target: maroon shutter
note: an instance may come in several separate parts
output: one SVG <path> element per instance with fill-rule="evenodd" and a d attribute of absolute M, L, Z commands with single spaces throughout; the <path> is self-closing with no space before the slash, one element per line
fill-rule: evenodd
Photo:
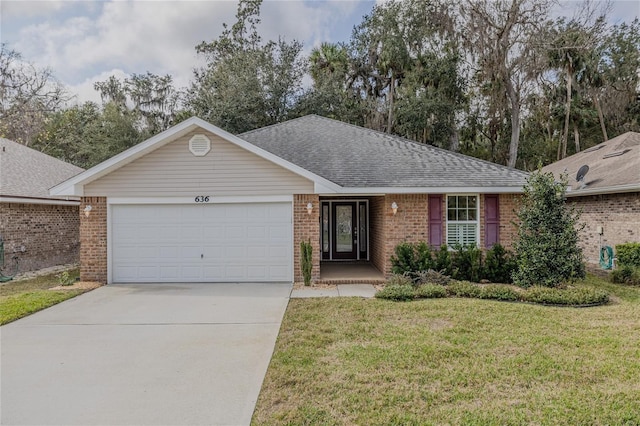
<path fill-rule="evenodd" d="M 428 207 L 429 221 L 429 245 L 433 247 L 439 247 L 443 244 L 442 233 L 442 195 L 429 195 L 429 203 Z"/>
<path fill-rule="evenodd" d="M 485 195 L 485 248 L 491 248 L 494 244 L 499 243 L 499 195 Z"/>

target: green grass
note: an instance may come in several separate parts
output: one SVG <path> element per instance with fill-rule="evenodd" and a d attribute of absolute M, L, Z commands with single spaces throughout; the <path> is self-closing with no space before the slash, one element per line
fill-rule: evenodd
<path fill-rule="evenodd" d="M 640 288 L 622 287 L 591 277 L 579 285 L 605 288 L 613 295 L 611 304 L 592 308 L 562 308 L 474 299 L 431 299 L 405 303 L 374 299 L 343 298 L 291 299 L 253 418 L 253 424 L 392 425 L 467 424 L 487 425 L 518 424 L 640 424 Z"/>
<path fill-rule="evenodd" d="M 11 281 L 0 285 L 0 325 L 8 323 L 76 296 L 87 290 L 75 290 L 53 291 L 48 289 L 60 285 L 55 273 L 30 279 L 17 281 Z M 78 276 L 78 270 L 76 269 L 69 272 L 73 276 Z"/>

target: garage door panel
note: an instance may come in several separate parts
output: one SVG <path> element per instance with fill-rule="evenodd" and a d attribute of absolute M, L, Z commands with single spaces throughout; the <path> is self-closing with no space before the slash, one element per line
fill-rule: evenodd
<path fill-rule="evenodd" d="M 249 204 L 157 205 L 113 205 L 110 212 L 112 247 L 112 281 L 117 282 L 168 282 L 291 281 L 292 266 L 291 245 L 291 203 L 256 203 Z"/>

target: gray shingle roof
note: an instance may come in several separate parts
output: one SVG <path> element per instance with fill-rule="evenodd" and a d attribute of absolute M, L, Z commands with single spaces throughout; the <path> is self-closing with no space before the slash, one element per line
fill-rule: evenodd
<path fill-rule="evenodd" d="M 546 172 L 551 172 L 558 178 L 565 170 L 568 175 L 569 184 L 573 191 L 592 192 L 598 189 L 611 189 L 631 185 L 640 186 L 640 133 L 628 132 L 600 144 L 546 166 L 542 170 Z M 582 165 L 589 165 L 589 170 L 584 180 L 585 186 L 575 180 L 577 172 Z"/>
<path fill-rule="evenodd" d="M 508 187 L 520 188 L 525 182 L 528 174 L 521 171 L 391 135 L 315 115 L 310 115 L 238 135 L 243 139 L 313 173 L 344 187 L 358 188 L 375 187 Z"/>
<path fill-rule="evenodd" d="M 7 139 L 0 138 L 0 196 L 12 196 L 42 198 L 51 199 L 49 192 L 50 188 L 82 172 L 83 169 Z"/>

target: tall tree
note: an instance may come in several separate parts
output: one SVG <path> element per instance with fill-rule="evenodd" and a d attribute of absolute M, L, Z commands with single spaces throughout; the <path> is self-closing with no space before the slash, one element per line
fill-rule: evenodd
<path fill-rule="evenodd" d="M 508 107 L 511 132 L 507 165 L 511 167 L 516 167 L 521 126 L 522 102 L 540 70 L 536 64 L 536 52 L 537 38 L 549 16 L 552 0 L 465 0 L 460 7 L 460 14 L 463 19 L 462 25 L 459 29 L 464 43 L 475 60 L 477 83 L 486 90 L 488 103 L 500 105 L 506 97 Z"/>
<path fill-rule="evenodd" d="M 222 33 L 216 41 L 200 43 L 195 50 L 206 59 L 207 65 L 195 71 L 193 80 L 188 94 L 187 105 L 194 113 L 231 132 L 241 132 L 276 123 L 287 118 L 294 107 L 301 92 L 302 78 L 306 70 L 306 62 L 301 56 L 302 45 L 296 41 L 288 43 L 281 39 L 277 42 L 271 41 L 263 44 L 257 30 L 259 19 L 261 0 L 241 0 L 238 5 L 235 24 L 229 28 L 225 23 Z"/>
<path fill-rule="evenodd" d="M 94 88 L 100 92 L 103 103 L 111 103 L 123 111 L 130 109 L 137 118 L 138 124 L 148 135 L 153 135 L 165 130 L 175 123 L 180 110 L 183 94 L 173 86 L 173 78 L 169 75 L 159 76 L 149 72 L 145 74 L 135 74 L 121 81 L 113 76 L 104 81 L 95 83 Z"/>
<path fill-rule="evenodd" d="M 0 135 L 29 146 L 43 127 L 47 116 L 61 108 L 63 104 L 71 98 L 64 88 L 54 77 L 50 69 L 39 69 L 34 65 L 23 60 L 21 54 L 2 43 L 0 47 Z"/>
<path fill-rule="evenodd" d="M 597 56 L 592 53 L 599 45 L 599 36 L 603 33 L 606 21 L 604 15 L 597 16 L 591 24 L 589 21 L 592 15 L 591 10 L 583 9 L 582 19 L 578 17 L 568 21 L 564 18 L 560 18 L 552 30 L 552 40 L 548 50 L 551 67 L 558 69 L 563 76 L 566 91 L 564 124 L 561 143 L 558 149 L 558 159 L 565 158 L 567 154 L 567 149 L 569 130 L 572 118 L 572 97 L 577 88 L 573 86 L 581 79 L 583 83 L 587 83 L 590 77 L 594 77 L 597 73 Z M 573 134 L 577 135 L 576 127 Z"/>
<path fill-rule="evenodd" d="M 108 102 L 101 107 L 91 101 L 56 112 L 51 115 L 44 128 L 34 142 L 32 147 L 55 157 L 84 168 L 89 168 L 138 143 L 148 137 L 147 133 L 138 129 L 138 118 L 133 110 L 123 109 L 114 102 Z"/>

